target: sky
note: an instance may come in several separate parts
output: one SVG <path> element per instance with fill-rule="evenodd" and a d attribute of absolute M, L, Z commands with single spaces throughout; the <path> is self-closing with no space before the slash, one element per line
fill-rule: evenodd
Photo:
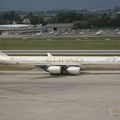
<path fill-rule="evenodd" d="M 27 10 L 40 10 L 57 9 L 85 9 L 92 10 L 101 9 L 114 8 L 116 6 L 120 6 L 120 0 L 0 0 L 0 10 L 24 10 L 22 11 Z"/>

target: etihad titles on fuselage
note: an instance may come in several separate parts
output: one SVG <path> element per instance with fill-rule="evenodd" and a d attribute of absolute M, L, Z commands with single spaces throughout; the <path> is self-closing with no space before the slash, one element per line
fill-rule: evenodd
<path fill-rule="evenodd" d="M 117 64 L 119 63 L 120 65 L 120 57 L 115 56 L 115 57 L 96 56 L 81 56 L 83 57 L 77 56 L 53 56 L 49 53 L 48 52 L 48 56 L 9 56 L 1 52 L 0 55 L 0 63 L 7 64 L 18 64 L 22 65 L 26 64 L 29 65 L 36 66 L 48 72 L 53 75 L 66 73 L 69 74 L 76 75 L 80 73 L 81 66 L 84 64 Z"/>

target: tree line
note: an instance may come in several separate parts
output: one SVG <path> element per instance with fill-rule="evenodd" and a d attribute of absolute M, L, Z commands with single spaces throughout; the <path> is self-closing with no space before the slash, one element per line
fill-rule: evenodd
<path fill-rule="evenodd" d="M 14 22 L 19 23 L 19 24 L 23 22 L 24 19 L 28 19 L 29 20 L 31 24 L 36 25 L 36 24 L 40 24 L 44 25 L 50 23 L 74 23 L 74 27 L 76 28 L 80 28 L 103 27 L 120 27 L 120 14 L 119 12 L 113 13 L 98 13 L 96 12 L 80 13 L 73 11 L 63 12 L 59 12 L 54 15 L 36 15 L 31 12 L 30 12 L 22 17 L 20 15 L 13 11 L 9 12 L 6 12 L 0 15 L 0 24 L 10 24 Z"/>

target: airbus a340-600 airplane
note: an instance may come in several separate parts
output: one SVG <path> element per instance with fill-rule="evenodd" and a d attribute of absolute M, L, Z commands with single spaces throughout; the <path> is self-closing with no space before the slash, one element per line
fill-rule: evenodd
<path fill-rule="evenodd" d="M 114 56 L 116 57 L 112 57 L 96 56 L 78 56 L 53 56 L 49 53 L 48 52 L 48 56 L 9 56 L 1 52 L 0 53 L 0 63 L 5 64 L 11 64 L 28 65 L 32 65 L 33 67 L 36 66 L 48 72 L 53 75 L 56 75 L 65 73 L 73 75 L 76 75 L 80 73 L 81 66 L 84 64 L 120 64 L 120 57 Z"/>

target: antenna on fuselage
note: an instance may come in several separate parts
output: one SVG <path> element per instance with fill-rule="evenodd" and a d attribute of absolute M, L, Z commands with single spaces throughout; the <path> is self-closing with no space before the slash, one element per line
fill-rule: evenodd
<path fill-rule="evenodd" d="M 48 53 L 47 52 L 48 57 L 52 57 L 52 54 Z"/>

